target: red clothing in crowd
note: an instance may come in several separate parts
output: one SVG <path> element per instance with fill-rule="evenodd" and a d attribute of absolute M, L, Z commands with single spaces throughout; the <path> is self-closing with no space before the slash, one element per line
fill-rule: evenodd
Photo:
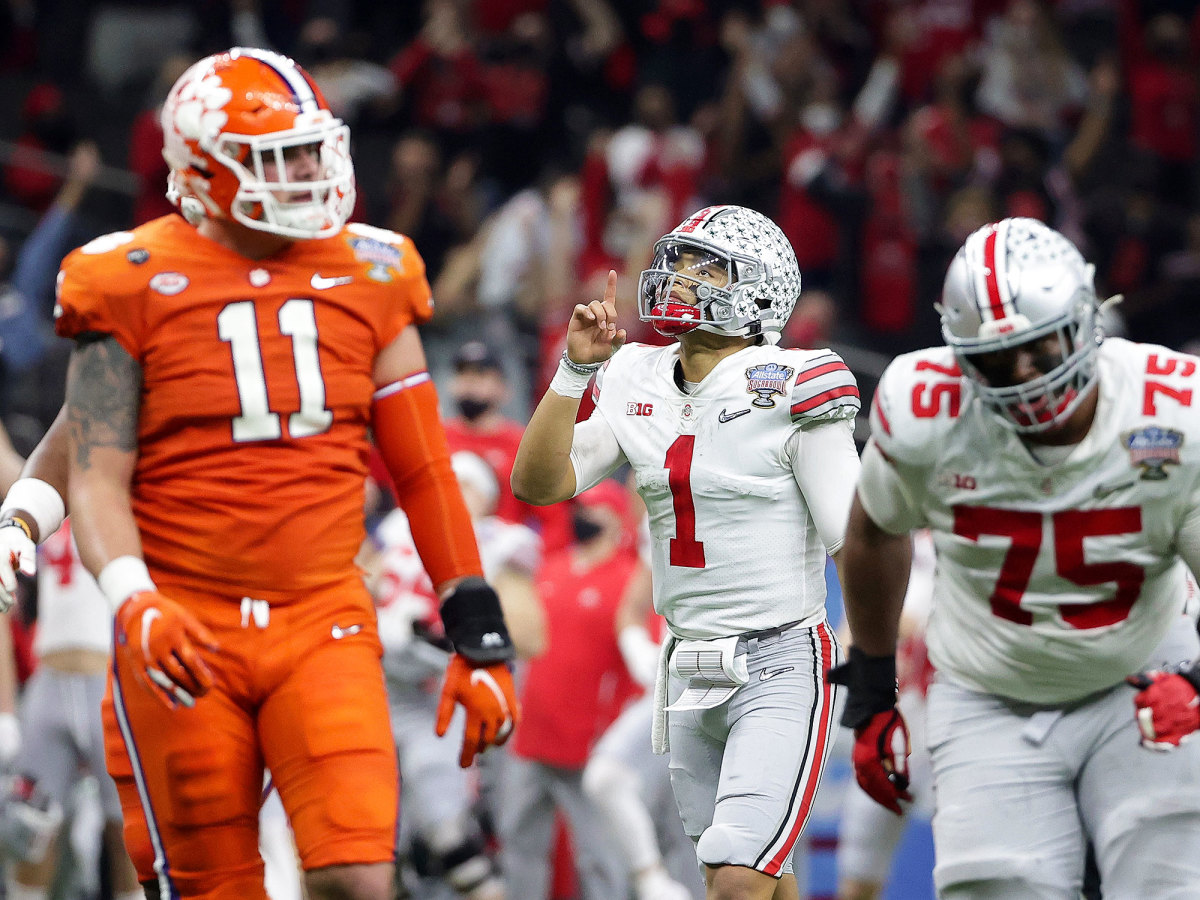
<path fill-rule="evenodd" d="M 484 67 L 472 48 L 466 45 L 459 51 L 449 55 L 440 53 L 419 36 L 400 52 L 388 65 L 405 93 L 412 98 L 414 118 L 418 125 L 429 129 L 462 132 L 470 131 L 480 124 L 487 93 Z"/>
<path fill-rule="evenodd" d="M 801 130 L 792 135 L 784 151 L 784 176 L 780 194 L 778 224 L 793 246 L 801 272 L 829 269 L 836 262 L 839 249 L 839 230 L 837 221 L 825 204 L 813 198 L 808 191 L 809 180 L 815 173 L 808 170 L 819 168 L 832 151 L 832 140 Z"/>
<path fill-rule="evenodd" d="M 499 481 L 500 493 L 495 514 L 504 521 L 527 525 L 540 534 L 546 554 L 552 553 L 567 546 L 572 536 L 568 509 L 565 504 L 537 507 L 524 503 L 513 496 L 510 481 L 514 461 L 524 428 L 516 421 L 507 421 L 494 431 L 484 432 L 471 428 L 460 417 L 445 420 L 444 425 L 451 453 L 463 450 L 478 454 L 493 468 Z"/>
<path fill-rule="evenodd" d="M 1197 129 L 1200 124 L 1200 98 L 1192 70 L 1181 67 L 1171 66 L 1155 60 L 1149 60 L 1134 68 L 1130 75 L 1131 138 L 1135 144 L 1151 151 L 1165 161 L 1185 163 L 1194 160 L 1197 150 Z"/>
<path fill-rule="evenodd" d="M 615 617 L 622 595 L 638 561 L 634 551 L 622 551 L 591 569 L 577 570 L 571 550 L 547 558 L 537 579 L 537 589 L 547 617 L 548 650 L 528 663 L 521 693 L 522 721 L 512 741 L 515 754 L 560 768 L 582 769 L 595 742 L 640 689 L 627 672 L 615 637 Z"/>
<path fill-rule="evenodd" d="M 128 162 L 130 170 L 139 178 L 140 184 L 133 211 L 133 225 L 139 225 L 175 211 L 175 207 L 166 199 L 166 192 L 169 169 L 162 155 L 163 137 L 159 108 L 142 110 L 131 125 Z"/>

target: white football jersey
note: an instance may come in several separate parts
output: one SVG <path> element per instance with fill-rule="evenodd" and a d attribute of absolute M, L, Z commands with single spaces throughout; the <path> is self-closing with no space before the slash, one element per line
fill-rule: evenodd
<path fill-rule="evenodd" d="M 628 460 L 648 512 L 655 607 L 679 638 L 708 639 L 770 628 L 791 622 L 816 623 L 824 618 L 826 539 L 840 547 L 858 466 L 851 425 L 860 405 L 854 377 L 838 355 L 828 350 L 791 350 L 769 345 L 752 346 L 724 358 L 689 395 L 674 380 L 679 346 L 627 345 L 614 355 L 596 379 L 596 412 L 577 428 L 572 457 L 580 493 Z M 837 428 L 839 459 L 819 460 L 829 466 L 822 484 L 814 477 L 806 498 L 793 467 L 816 431 Z"/>
<path fill-rule="evenodd" d="M 72 536 L 69 519 L 38 548 L 38 613 L 33 648 L 35 656 L 40 657 L 50 652 L 75 649 L 93 650 L 103 653 L 110 652 L 112 633 L 112 616 L 109 604 L 93 577 L 82 563 Z"/>
<path fill-rule="evenodd" d="M 1195 568 L 1200 552 L 1200 359 L 1164 348 L 1109 337 L 1099 349 L 1099 397 L 1096 418 L 1086 438 L 1055 464 L 1042 465 L 1015 433 L 979 402 L 948 348 L 924 350 L 894 359 L 880 382 L 872 412 L 873 435 L 864 456 L 858 495 L 865 509 L 882 528 L 897 533 L 927 524 L 934 532 L 937 560 L 933 606 L 926 636 L 933 665 L 963 686 L 1029 702 L 1062 705 L 1109 687 L 1143 666 L 1171 623 L 1182 613 L 1186 593 L 1184 560 Z M 1037 449 L 1048 460 L 1056 448 Z"/>

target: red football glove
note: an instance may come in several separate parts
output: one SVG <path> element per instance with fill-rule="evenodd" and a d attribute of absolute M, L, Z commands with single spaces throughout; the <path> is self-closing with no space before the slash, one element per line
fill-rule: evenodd
<path fill-rule="evenodd" d="M 856 737 L 853 755 L 856 779 L 861 788 L 874 800 L 897 815 L 904 815 L 898 800 L 911 801 L 907 760 L 911 749 L 906 723 L 896 706 L 897 688 L 895 655 L 868 656 L 852 645 L 849 650 L 847 661 L 830 669 L 826 674 L 827 682 L 848 686 L 849 692 L 841 719 L 842 725 L 853 729 Z"/>
<path fill-rule="evenodd" d="M 908 757 L 911 751 L 910 739 L 904 718 L 897 708 L 874 714 L 864 728 L 855 730 L 856 738 L 852 756 L 857 783 L 875 801 L 898 815 L 904 815 L 898 800 L 913 801 L 908 789 L 909 783 Z"/>
<path fill-rule="evenodd" d="M 178 603 L 156 591 L 141 591 L 133 594 L 119 606 L 115 614 L 116 634 L 116 652 L 129 664 L 145 688 L 172 710 L 181 705 L 192 708 L 196 699 L 209 691 L 213 684 L 213 674 L 197 652 L 197 646 L 214 652 L 218 647 L 215 637 L 194 616 Z"/>
<path fill-rule="evenodd" d="M 452 719 L 456 703 L 462 705 L 466 713 L 466 725 L 460 760 L 460 767 L 469 768 L 477 753 L 481 753 L 489 746 L 500 746 L 506 742 L 519 719 L 519 708 L 511 675 L 507 665 L 503 662 L 474 666 L 460 654 L 454 653 L 450 658 L 440 700 L 435 731 L 440 738 L 446 734 Z"/>
<path fill-rule="evenodd" d="M 1196 683 L 1200 680 L 1200 666 L 1188 671 L 1180 672 L 1161 670 L 1151 670 L 1127 677 L 1126 682 L 1140 690 L 1134 699 L 1142 747 L 1166 752 L 1176 747 L 1200 730 L 1200 694 Z"/>

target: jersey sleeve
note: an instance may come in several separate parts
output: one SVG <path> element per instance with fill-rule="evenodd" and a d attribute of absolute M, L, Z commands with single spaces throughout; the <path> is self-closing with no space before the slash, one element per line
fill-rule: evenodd
<path fill-rule="evenodd" d="M 136 325 L 139 306 L 130 298 L 119 298 L 112 287 L 120 282 L 117 270 L 108 255 L 90 250 L 105 238 L 100 239 L 71 252 L 64 260 L 58 276 L 56 288 L 55 329 L 59 336 L 72 339 L 87 333 L 111 334 L 133 358 L 140 360 L 140 334 Z"/>
<path fill-rule="evenodd" d="M 863 508 L 880 527 L 892 533 L 902 533 L 925 524 L 918 497 L 941 442 L 941 430 L 959 413 L 961 377 L 950 352 L 939 349 L 901 355 L 889 365 L 878 384 L 870 410 L 871 437 L 864 451 L 857 493 Z M 939 398 L 935 405 L 929 398 Z"/>
<path fill-rule="evenodd" d="M 591 395 L 594 407 L 590 417 L 575 425 L 570 458 L 576 477 L 576 496 L 599 483 L 625 461 L 625 456 L 605 411 L 610 399 L 620 387 L 615 387 L 607 394 L 602 392 L 606 382 L 620 381 L 620 373 L 610 374 L 613 358 L 611 358 L 595 373 Z"/>
<path fill-rule="evenodd" d="M 790 411 L 793 423 L 803 429 L 828 422 L 854 418 L 859 412 L 861 405 L 857 383 L 852 373 L 837 353 L 827 350 L 813 355 L 801 364 L 791 390 Z"/>
<path fill-rule="evenodd" d="M 591 417 L 575 426 L 570 459 L 576 475 L 576 496 L 599 483 L 625 461 L 625 456 L 607 420 L 598 408 Z"/>

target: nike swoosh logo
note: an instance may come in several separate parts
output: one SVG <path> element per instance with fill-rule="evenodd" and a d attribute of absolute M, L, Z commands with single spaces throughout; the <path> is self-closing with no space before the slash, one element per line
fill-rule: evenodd
<path fill-rule="evenodd" d="M 151 629 L 155 621 L 162 618 L 162 614 L 160 610 L 156 608 L 150 608 L 144 613 L 141 623 L 141 639 L 143 652 L 146 657 L 150 657 L 149 642 Z"/>
<path fill-rule="evenodd" d="M 322 290 L 349 283 L 353 281 L 353 276 L 325 277 L 318 274 L 313 274 L 310 283 L 312 288 L 316 290 Z"/>
<path fill-rule="evenodd" d="M 748 409 L 742 409 L 733 413 L 729 413 L 723 408 L 718 417 L 719 423 L 726 423 L 742 416 L 749 414 L 752 410 Z"/>
<path fill-rule="evenodd" d="M 1094 499 L 1102 499 L 1116 492 L 1135 485 L 1138 479 L 1133 478 L 1122 482 L 1102 484 L 1096 486 L 1093 493 Z"/>
<path fill-rule="evenodd" d="M 760 671 L 759 681 L 765 681 L 775 677 L 776 676 L 794 670 L 795 666 L 790 666 L 768 671 L 765 669 Z"/>
<path fill-rule="evenodd" d="M 482 683 L 495 695 L 505 720 L 498 730 L 497 740 L 502 740 L 512 729 L 512 717 L 502 690 L 490 672 L 485 669 L 475 668 L 470 672 L 470 683 L 474 685 Z"/>
<path fill-rule="evenodd" d="M 359 624 L 352 625 L 344 628 L 335 623 L 331 629 L 331 634 L 334 640 L 339 640 L 346 636 L 350 636 L 359 633 L 363 625 Z"/>

